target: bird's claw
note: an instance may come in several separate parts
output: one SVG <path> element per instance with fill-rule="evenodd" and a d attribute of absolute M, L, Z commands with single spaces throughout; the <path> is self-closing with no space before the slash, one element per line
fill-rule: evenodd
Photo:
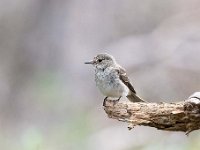
<path fill-rule="evenodd" d="M 108 97 L 105 97 L 103 103 L 103 107 L 104 105 L 105 107 L 106 101 Z"/>

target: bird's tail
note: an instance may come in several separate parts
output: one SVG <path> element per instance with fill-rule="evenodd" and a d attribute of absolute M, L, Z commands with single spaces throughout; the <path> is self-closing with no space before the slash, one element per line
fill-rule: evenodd
<path fill-rule="evenodd" d="M 130 92 L 128 96 L 127 94 L 127 98 L 132 102 L 146 102 L 146 101 L 142 99 L 134 93 L 132 92 Z"/>

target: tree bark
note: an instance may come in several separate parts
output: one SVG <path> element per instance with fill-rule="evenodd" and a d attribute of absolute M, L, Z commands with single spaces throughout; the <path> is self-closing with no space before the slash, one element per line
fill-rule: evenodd
<path fill-rule="evenodd" d="M 193 131 L 199 129 L 200 129 L 200 92 L 197 92 L 192 95 L 186 100 L 181 102 L 169 103 L 159 102 L 161 103 L 144 103 L 140 102 L 136 103 L 128 102 L 118 102 L 110 100 L 107 100 L 105 103 L 104 109 L 110 118 L 116 119 L 120 121 L 126 122 L 129 124 L 128 127 L 130 129 L 134 128 L 134 126 L 139 125 L 154 127 L 161 130 L 172 131 L 182 131 L 188 134 Z"/>

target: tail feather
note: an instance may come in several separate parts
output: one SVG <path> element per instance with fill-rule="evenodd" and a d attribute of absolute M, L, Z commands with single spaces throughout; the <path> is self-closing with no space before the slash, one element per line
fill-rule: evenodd
<path fill-rule="evenodd" d="M 146 102 L 146 101 L 142 99 L 134 93 L 132 91 L 128 96 L 127 94 L 127 98 L 132 102 Z"/>

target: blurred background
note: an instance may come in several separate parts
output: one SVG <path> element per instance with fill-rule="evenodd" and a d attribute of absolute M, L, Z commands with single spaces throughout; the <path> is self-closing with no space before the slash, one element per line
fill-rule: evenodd
<path fill-rule="evenodd" d="M 104 98 L 95 87 L 93 66 L 84 65 L 85 61 L 91 60 L 98 53 L 111 53 L 127 71 L 138 95 L 150 102 L 155 102 L 159 101 L 170 102 L 184 100 L 194 92 L 199 91 L 200 85 L 200 0 L 186 0 L 123 0 L 55 0 L 0 0 L 0 117 L 0 150 L 129 150 L 133 149 L 138 150 L 193 150 L 200 149 L 200 131 L 192 132 L 188 138 L 184 133 L 166 132 L 147 127 L 137 127 L 129 132 L 127 128 L 127 124 L 108 118 L 103 109 L 102 104 Z"/>

